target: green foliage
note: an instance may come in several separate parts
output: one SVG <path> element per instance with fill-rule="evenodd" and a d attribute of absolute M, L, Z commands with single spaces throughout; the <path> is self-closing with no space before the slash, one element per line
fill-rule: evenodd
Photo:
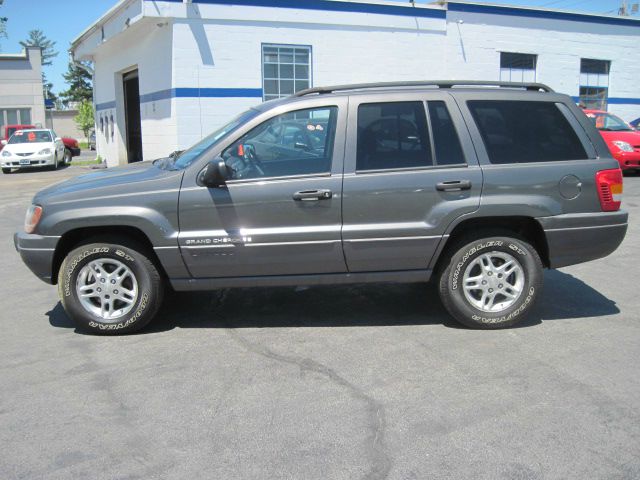
<path fill-rule="evenodd" d="M 5 17 L 0 17 L 0 38 L 7 38 L 6 28 L 6 24 L 9 18 Z M 4 0 L 0 0 L 0 6 L 2 6 Z"/>
<path fill-rule="evenodd" d="M 63 76 L 66 83 L 69 87 L 66 91 L 60 92 L 60 96 L 64 101 L 65 103 L 72 102 L 80 102 L 84 101 L 91 102 L 93 98 L 92 77 L 87 70 L 69 61 L 68 70 Z"/>
<path fill-rule="evenodd" d="M 36 29 L 29 32 L 29 36 L 26 40 L 19 42 L 23 47 L 32 46 L 37 46 L 42 48 L 42 65 L 44 66 L 53 64 L 52 63 L 51 59 L 57 56 L 59 52 L 55 51 L 56 42 L 48 39 L 41 30 Z"/>
<path fill-rule="evenodd" d="M 88 142 L 88 137 L 90 130 L 94 128 L 94 112 L 93 107 L 91 103 L 87 101 L 83 101 L 79 106 L 78 110 L 78 114 L 74 119 L 78 127 L 84 134 Z"/>

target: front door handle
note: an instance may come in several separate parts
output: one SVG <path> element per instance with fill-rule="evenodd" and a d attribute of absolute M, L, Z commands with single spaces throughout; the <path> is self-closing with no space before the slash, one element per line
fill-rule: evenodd
<path fill-rule="evenodd" d="M 306 201 L 327 200 L 332 198 L 332 191 L 327 189 L 318 189 L 316 190 L 308 190 L 295 192 L 293 195 L 293 199 L 297 201 Z"/>
<path fill-rule="evenodd" d="M 471 189 L 472 184 L 470 180 L 456 180 L 450 181 L 440 182 L 436 184 L 436 189 L 439 191 L 456 191 L 467 190 Z"/>

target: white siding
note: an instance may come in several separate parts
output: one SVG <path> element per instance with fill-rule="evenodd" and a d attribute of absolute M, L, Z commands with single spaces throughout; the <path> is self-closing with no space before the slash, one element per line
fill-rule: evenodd
<path fill-rule="evenodd" d="M 76 47 L 82 58 L 94 58 L 96 65 L 96 103 L 111 107 L 99 111 L 97 117 L 114 118 L 115 130 L 113 137 L 98 133 L 98 151 L 112 166 L 125 160 L 121 73 L 137 65 L 140 77 L 141 109 L 144 159 L 155 158 L 189 146 L 240 112 L 262 101 L 257 93 L 262 87 L 261 44 L 308 45 L 312 50 L 312 85 L 316 86 L 346 83 L 430 79 L 500 80 L 500 51 L 537 54 L 535 79 L 576 98 L 579 94 L 581 57 L 611 60 L 609 83 L 610 110 L 629 120 L 640 116 L 638 79 L 640 75 L 637 51 L 640 34 L 640 21 L 614 26 L 609 20 L 596 17 L 575 17 L 541 13 L 535 17 L 514 14 L 504 15 L 494 6 L 480 13 L 472 11 L 486 7 L 449 3 L 448 12 L 436 6 L 400 7 L 418 16 L 247 6 L 176 2 L 131 0 L 123 2 L 122 9 L 104 21 L 105 42 L 96 39 L 100 28 L 88 31 Z M 397 8 L 404 4 L 371 1 L 375 8 L 391 5 Z M 143 95 L 165 91 L 153 101 Z"/>

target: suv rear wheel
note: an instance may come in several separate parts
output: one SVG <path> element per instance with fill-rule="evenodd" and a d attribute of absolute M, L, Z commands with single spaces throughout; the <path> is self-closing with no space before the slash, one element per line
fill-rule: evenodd
<path fill-rule="evenodd" d="M 72 250 L 63 261 L 58 276 L 58 288 L 62 304 L 69 316 L 82 328 L 98 334 L 116 334 L 133 332 L 142 328 L 153 318 L 161 304 L 163 291 L 162 280 L 153 262 L 143 253 L 144 249 L 109 243 L 90 243 Z"/>
<path fill-rule="evenodd" d="M 455 251 L 440 276 L 439 283 L 440 296 L 445 307 L 454 318 L 464 325 L 476 328 L 494 329 L 512 326 L 522 320 L 532 307 L 541 289 L 543 281 L 542 263 L 538 254 L 534 247 L 524 240 L 508 236 L 488 235 L 473 241 L 469 240 L 461 242 L 463 246 Z"/>

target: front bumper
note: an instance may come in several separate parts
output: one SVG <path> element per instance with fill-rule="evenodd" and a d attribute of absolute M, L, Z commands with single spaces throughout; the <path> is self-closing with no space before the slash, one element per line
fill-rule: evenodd
<path fill-rule="evenodd" d="M 640 169 L 640 152 L 636 151 L 630 152 L 619 151 L 614 154 L 614 158 L 618 161 L 622 170 L 633 169 Z"/>
<path fill-rule="evenodd" d="M 14 155 L 10 157 L 0 157 L 0 165 L 4 168 L 33 168 L 37 167 L 50 166 L 54 164 L 54 154 L 42 155 L 33 154 L 27 157 L 22 157 Z M 30 163 L 19 163 L 28 161 Z"/>
<path fill-rule="evenodd" d="M 53 284 L 52 274 L 55 249 L 60 237 L 56 236 L 44 236 L 22 232 L 18 232 L 14 234 L 14 246 L 24 262 L 27 266 L 35 275 L 46 283 Z"/>
<path fill-rule="evenodd" d="M 616 250 L 623 240 L 627 230 L 628 214 L 622 210 L 617 212 L 604 212 L 585 214 L 568 214 L 537 218 L 545 233 L 547 242 L 550 267 L 557 268 L 580 263 L 604 257 Z"/>

